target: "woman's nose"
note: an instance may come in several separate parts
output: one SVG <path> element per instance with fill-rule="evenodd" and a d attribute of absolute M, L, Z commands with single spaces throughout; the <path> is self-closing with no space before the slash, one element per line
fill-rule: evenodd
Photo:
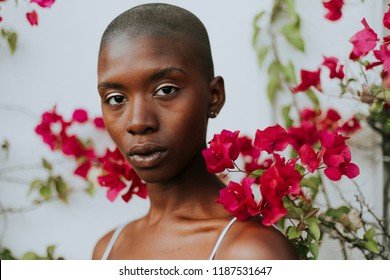
<path fill-rule="evenodd" d="M 128 116 L 126 124 L 126 128 L 127 132 L 133 135 L 138 135 L 147 134 L 156 131 L 158 128 L 158 123 L 154 109 L 152 104 L 143 98 L 134 99 L 129 109 Z"/>

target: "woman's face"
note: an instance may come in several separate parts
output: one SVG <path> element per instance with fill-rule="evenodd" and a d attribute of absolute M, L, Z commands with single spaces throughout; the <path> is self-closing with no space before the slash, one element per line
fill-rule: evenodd
<path fill-rule="evenodd" d="M 150 183 L 159 183 L 167 182 L 174 178 L 188 166 L 190 162 L 201 155 L 201 151 L 205 146 L 205 140 L 209 108 L 210 92 L 209 80 L 201 73 L 197 57 L 187 41 L 169 38 L 139 37 L 132 40 L 124 36 L 115 38 L 103 48 L 100 54 L 98 64 L 98 89 L 102 103 L 102 111 L 105 124 L 110 135 L 122 153 L 143 180 Z"/>

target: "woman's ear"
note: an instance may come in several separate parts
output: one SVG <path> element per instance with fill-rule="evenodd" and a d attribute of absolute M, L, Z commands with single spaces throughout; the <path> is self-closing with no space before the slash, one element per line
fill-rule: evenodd
<path fill-rule="evenodd" d="M 216 77 L 210 81 L 209 86 L 209 90 L 210 94 L 209 99 L 209 117 L 214 118 L 218 115 L 223 106 L 225 102 L 225 92 L 224 81 L 222 77 L 218 76 Z"/>

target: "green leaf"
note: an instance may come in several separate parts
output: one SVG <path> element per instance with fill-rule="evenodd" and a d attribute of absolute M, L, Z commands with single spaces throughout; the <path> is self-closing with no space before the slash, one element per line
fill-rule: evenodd
<path fill-rule="evenodd" d="M 298 50 L 303 52 L 304 50 L 304 42 L 300 33 L 300 19 L 299 17 L 296 13 L 294 16 L 294 21 L 284 26 L 281 31 L 284 36 L 288 42 Z"/>
<path fill-rule="evenodd" d="M 309 250 L 312 254 L 314 259 L 317 259 L 318 257 L 319 251 L 319 247 L 318 243 L 311 243 L 309 246 Z"/>
<path fill-rule="evenodd" d="M 267 94 L 269 99 L 272 104 L 275 102 L 276 95 L 279 90 L 281 89 L 280 74 L 281 67 L 280 64 L 275 61 L 274 61 L 269 65 L 268 69 L 268 73 L 269 79 L 267 87 Z"/>
<path fill-rule="evenodd" d="M 289 228 L 288 226 L 287 232 L 287 236 L 289 240 L 294 239 L 299 237 L 300 236 L 301 236 L 302 231 L 298 231 L 295 226 L 290 226 Z"/>
<path fill-rule="evenodd" d="M 28 194 L 31 194 L 32 191 L 37 188 L 41 186 L 42 186 L 42 181 L 38 179 L 33 180 L 30 184 L 30 188 Z"/>
<path fill-rule="evenodd" d="M 58 176 L 54 178 L 55 187 L 57 194 L 60 199 L 61 200 L 66 203 L 68 198 L 68 187 L 66 183 L 61 176 Z"/>
<path fill-rule="evenodd" d="M 370 229 L 365 232 L 364 237 L 365 240 L 369 240 L 374 238 L 375 234 L 375 229 L 376 228 L 372 227 Z"/>
<path fill-rule="evenodd" d="M 259 169 L 255 170 L 250 173 L 249 177 L 253 178 L 257 178 L 261 176 L 262 176 L 265 171 L 264 169 Z"/>
<path fill-rule="evenodd" d="M 46 159 L 42 158 L 42 164 L 43 168 L 49 171 L 51 171 L 53 169 L 52 164 L 48 161 Z"/>
<path fill-rule="evenodd" d="M 256 47 L 259 35 L 261 30 L 258 25 L 258 21 L 262 18 L 265 13 L 265 11 L 262 11 L 255 15 L 255 16 L 253 20 L 253 28 L 254 30 L 252 40 L 252 44 L 255 48 Z"/>
<path fill-rule="evenodd" d="M 315 109 L 319 109 L 320 105 L 319 101 L 315 93 L 310 89 L 305 92 L 308 97 L 312 102 L 315 108 Z"/>
<path fill-rule="evenodd" d="M 88 181 L 88 186 L 86 190 L 87 193 L 92 197 L 94 196 L 95 192 L 95 188 L 94 184 L 90 181 Z"/>
<path fill-rule="evenodd" d="M 41 186 L 41 187 L 39 191 L 42 197 L 47 200 L 51 198 L 51 190 L 49 186 L 45 185 Z"/>
<path fill-rule="evenodd" d="M 267 55 L 269 50 L 269 48 L 264 46 L 264 47 L 259 48 L 257 51 L 257 57 L 259 66 L 262 67 L 262 66 Z"/>
<path fill-rule="evenodd" d="M 344 214 L 348 214 L 350 212 L 350 208 L 349 208 L 346 206 L 342 206 L 336 209 L 330 208 L 325 212 L 325 215 L 335 218 L 337 220 Z"/>
<path fill-rule="evenodd" d="M 47 255 L 48 259 L 53 259 L 55 247 L 54 245 L 50 245 L 52 246 L 48 246 L 47 249 Z"/>
<path fill-rule="evenodd" d="M 308 228 L 311 234 L 312 234 L 316 241 L 319 241 L 321 236 L 320 227 L 319 229 L 318 223 L 317 221 L 311 220 L 308 224 Z"/>
<path fill-rule="evenodd" d="M 16 260 L 16 258 L 15 258 L 10 250 L 6 248 L 2 248 L 0 252 L 0 260 Z"/>
<path fill-rule="evenodd" d="M 24 254 L 21 258 L 21 260 L 38 260 L 39 258 L 39 257 L 36 253 L 32 252 L 28 252 Z"/>
<path fill-rule="evenodd" d="M 301 176 L 302 175 L 304 174 L 306 170 L 305 167 L 301 166 L 303 165 L 297 164 L 296 163 L 295 168 L 296 170 L 300 172 Z"/>
<path fill-rule="evenodd" d="M 284 119 L 285 125 L 287 128 L 292 126 L 293 124 L 293 119 L 289 116 L 291 108 L 291 105 L 287 105 L 282 108 L 282 115 Z"/>
<path fill-rule="evenodd" d="M 288 13 L 293 15 L 296 14 L 295 5 L 295 1 L 293 0 L 284 0 L 285 4 L 287 8 Z"/>
<path fill-rule="evenodd" d="M 370 251 L 375 254 L 379 254 L 379 250 L 377 242 L 373 239 L 371 239 L 366 241 L 365 241 L 364 245 L 366 249 L 368 249 Z"/>
<path fill-rule="evenodd" d="M 290 60 L 288 64 L 289 65 L 287 65 L 283 67 L 283 71 L 285 75 L 289 82 L 293 83 L 291 84 L 296 84 L 297 82 L 295 73 L 295 69 L 294 65 Z"/>

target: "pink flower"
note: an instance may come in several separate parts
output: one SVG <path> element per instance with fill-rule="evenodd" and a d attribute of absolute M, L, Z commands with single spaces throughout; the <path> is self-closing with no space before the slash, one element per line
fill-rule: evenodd
<path fill-rule="evenodd" d="M 335 110 L 331 108 L 326 112 L 325 118 L 324 116 L 322 119 L 317 120 L 317 126 L 318 130 L 329 130 L 333 131 L 338 127 L 338 123 L 341 118 L 340 114 Z"/>
<path fill-rule="evenodd" d="M 365 55 L 376 47 L 377 41 L 379 40 L 377 34 L 370 27 L 367 22 L 365 18 L 363 18 L 362 23 L 364 25 L 364 29 L 358 32 L 351 37 L 349 41 L 354 45 L 353 49 L 351 53 L 350 54 L 350 59 L 355 60 L 359 59 L 360 57 Z"/>
<path fill-rule="evenodd" d="M 328 10 L 327 14 L 325 16 L 328 20 L 335 21 L 336 21 L 342 17 L 342 13 L 341 11 L 344 4 L 344 1 L 342 0 L 332 0 L 325 2 L 324 0 L 323 5 Z"/>
<path fill-rule="evenodd" d="M 374 53 L 375 57 L 379 60 L 379 65 L 382 64 L 383 64 L 383 68 L 388 72 L 390 72 L 390 52 L 388 48 L 387 44 L 382 44 L 379 50 L 375 50 Z"/>
<path fill-rule="evenodd" d="M 32 12 L 26 13 L 26 16 L 31 26 L 38 25 L 38 15 L 34 9 Z"/>
<path fill-rule="evenodd" d="M 96 128 L 101 129 L 105 129 L 105 125 L 102 117 L 95 117 L 93 121 Z"/>
<path fill-rule="evenodd" d="M 296 196 L 301 194 L 301 190 L 299 185 L 302 178 L 302 176 L 295 168 L 296 160 L 291 160 L 286 163 L 284 158 L 281 157 L 277 154 L 275 154 L 275 165 L 266 170 L 260 179 L 260 191 L 263 199 L 260 202 L 260 212 L 263 216 L 262 223 L 268 226 L 273 224 L 286 214 L 287 212 L 283 204 L 283 196 L 292 195 Z"/>
<path fill-rule="evenodd" d="M 0 21 L 1 23 L 3 19 L 0 15 Z"/>
<path fill-rule="evenodd" d="M 355 164 L 351 163 L 351 154 L 349 148 L 345 143 L 345 141 L 349 137 L 345 137 L 340 134 L 336 132 L 332 132 L 324 130 L 319 132 L 320 141 L 322 146 L 325 150 L 323 157 L 324 163 L 327 167 L 324 171 L 325 175 L 330 179 L 334 181 L 339 181 L 343 174 L 349 178 L 353 178 L 360 174 L 359 168 Z"/>
<path fill-rule="evenodd" d="M 336 131 L 339 131 L 345 134 L 351 134 L 355 132 L 361 128 L 359 120 L 354 116 L 346 121 L 340 126 L 338 127 Z"/>
<path fill-rule="evenodd" d="M 390 4 L 388 5 L 389 7 L 388 11 L 384 14 L 383 21 L 383 25 L 388 29 L 390 29 Z"/>
<path fill-rule="evenodd" d="M 323 154 L 326 150 L 321 150 L 320 152 L 316 153 L 312 147 L 311 145 L 305 144 L 299 149 L 298 154 L 301 160 L 302 165 L 307 166 L 308 171 L 312 173 L 318 168 L 321 163 Z"/>
<path fill-rule="evenodd" d="M 318 131 L 316 126 L 313 122 L 307 121 L 302 121 L 300 125 L 300 127 L 292 127 L 288 128 L 288 132 L 289 138 L 288 137 L 289 144 L 293 146 L 293 147 L 297 152 L 304 144 L 308 144 L 311 146 L 315 144 L 318 140 Z"/>
<path fill-rule="evenodd" d="M 320 67 L 318 70 L 314 71 L 301 70 L 300 74 L 301 76 L 301 83 L 295 87 L 291 88 L 292 93 L 303 92 L 307 90 L 311 87 L 313 86 L 319 90 L 321 93 L 322 91 L 320 76 L 321 71 Z"/>
<path fill-rule="evenodd" d="M 210 147 L 202 151 L 203 157 L 205 158 L 207 169 L 210 173 L 218 173 L 223 171 L 227 168 L 234 168 L 234 164 L 233 161 L 236 160 L 239 155 L 240 149 L 239 145 L 238 138 L 239 131 L 232 132 L 227 130 L 222 130 L 221 134 L 215 134 L 213 138 L 210 142 Z"/>
<path fill-rule="evenodd" d="M 224 189 L 220 190 L 220 197 L 215 202 L 222 204 L 225 209 L 230 213 L 234 215 L 238 220 L 243 221 L 247 219 L 252 216 L 259 214 L 259 209 L 256 202 L 255 202 L 251 187 L 255 179 L 253 178 L 243 178 L 242 186 L 235 182 L 230 182 Z"/>
<path fill-rule="evenodd" d="M 78 109 L 74 110 L 72 118 L 74 122 L 75 121 L 81 123 L 86 123 L 84 122 L 88 121 L 88 114 L 86 110 L 82 109 Z"/>
<path fill-rule="evenodd" d="M 264 131 L 257 129 L 254 143 L 254 147 L 261 151 L 267 151 L 268 154 L 274 153 L 276 151 L 283 151 L 287 147 L 288 143 L 288 135 L 285 129 L 278 124 L 274 126 L 267 127 Z"/>
<path fill-rule="evenodd" d="M 319 109 L 305 108 L 301 110 L 299 114 L 300 114 L 301 119 L 304 121 L 309 121 L 314 122 L 321 114 L 321 110 Z"/>
<path fill-rule="evenodd" d="M 78 165 L 78 167 L 74 170 L 74 174 L 86 179 L 87 179 L 89 170 L 92 166 L 92 165 L 91 161 L 87 160 L 85 160 L 85 161 Z"/>
<path fill-rule="evenodd" d="M 339 65 L 339 60 L 335 57 L 325 57 L 324 55 L 324 60 L 322 64 L 323 65 L 327 67 L 330 71 L 330 77 L 331 79 L 336 78 L 340 79 L 340 80 L 344 78 L 344 73 L 343 69 L 344 65 L 340 64 Z"/>
<path fill-rule="evenodd" d="M 50 8 L 53 4 L 56 1 L 54 0 L 30 0 L 30 3 L 36 3 L 41 7 L 46 8 Z"/>
<path fill-rule="evenodd" d="M 126 202 L 130 200 L 133 194 L 134 194 L 142 198 L 147 198 L 147 191 L 146 186 L 139 177 L 129 163 L 125 160 L 123 156 L 117 148 L 112 152 L 109 150 L 107 150 L 105 155 L 98 160 L 102 163 L 102 167 L 104 174 L 98 177 L 98 181 L 100 185 L 108 188 L 106 196 L 110 201 L 114 201 L 121 191 L 128 187 L 128 189 L 125 194 L 122 195 L 122 199 Z"/>

